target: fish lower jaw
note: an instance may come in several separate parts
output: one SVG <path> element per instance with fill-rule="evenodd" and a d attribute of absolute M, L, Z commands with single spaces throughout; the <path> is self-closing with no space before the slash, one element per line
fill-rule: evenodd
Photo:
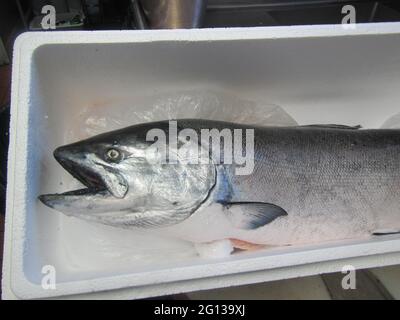
<path fill-rule="evenodd" d="M 78 196 L 93 195 L 101 193 L 108 193 L 107 189 L 104 187 L 88 187 L 84 188 L 75 190 L 68 191 L 57 195 L 66 196 Z"/>
<path fill-rule="evenodd" d="M 73 204 L 78 204 L 89 203 L 95 201 L 95 199 L 102 199 L 107 198 L 113 196 L 104 188 L 91 187 L 76 190 L 68 191 L 63 193 L 49 194 L 44 194 L 39 196 L 38 199 L 45 205 L 51 208 L 64 212 L 71 210 L 73 210 L 74 206 Z"/>

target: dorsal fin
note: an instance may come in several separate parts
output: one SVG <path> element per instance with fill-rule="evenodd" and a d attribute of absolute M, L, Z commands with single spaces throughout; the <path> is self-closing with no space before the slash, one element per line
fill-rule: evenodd
<path fill-rule="evenodd" d="M 352 126 L 335 124 L 334 124 L 314 124 L 310 125 L 303 125 L 299 127 L 305 127 L 305 128 L 309 127 L 316 128 L 337 129 L 341 129 L 356 130 L 363 128 L 362 127 L 361 125 Z"/>

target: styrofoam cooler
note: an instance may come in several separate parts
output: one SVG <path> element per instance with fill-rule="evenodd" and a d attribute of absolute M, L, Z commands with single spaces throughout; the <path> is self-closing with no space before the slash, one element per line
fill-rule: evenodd
<path fill-rule="evenodd" d="M 201 258 L 194 254 L 190 244 L 177 241 L 164 242 L 150 235 L 93 224 L 67 217 L 44 206 L 37 201 L 37 196 L 43 192 L 67 190 L 59 183 L 69 176 L 52 158 L 51 150 L 68 142 L 69 133 L 76 130 L 76 118 L 85 106 L 107 103 L 112 107 L 114 101 L 122 98 L 131 103 L 133 109 L 139 96 L 197 88 L 222 90 L 250 100 L 263 98 L 282 107 L 301 124 L 334 123 L 349 125 L 361 124 L 365 128 L 378 128 L 391 116 L 400 111 L 400 23 L 359 24 L 353 29 L 339 25 L 221 29 L 146 31 L 60 32 L 25 33 L 17 39 L 13 52 L 12 111 L 9 158 L 5 246 L 3 268 L 3 298 L 40 298 L 62 296 L 85 297 L 138 298 L 296 277 L 338 271 L 350 264 L 357 268 L 400 264 L 400 236 L 396 235 L 342 241 L 310 246 L 296 246 L 243 253 L 220 259 Z M 49 288 L 42 285 L 46 270 L 45 266 L 52 266 L 56 272 L 56 288 Z"/>

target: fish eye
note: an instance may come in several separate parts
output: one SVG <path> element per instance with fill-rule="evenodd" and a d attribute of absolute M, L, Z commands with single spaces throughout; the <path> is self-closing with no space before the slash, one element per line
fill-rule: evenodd
<path fill-rule="evenodd" d="M 117 162 L 121 160 L 121 152 L 118 150 L 114 148 L 112 148 L 107 150 L 105 156 L 106 154 L 106 160 L 113 162 Z"/>

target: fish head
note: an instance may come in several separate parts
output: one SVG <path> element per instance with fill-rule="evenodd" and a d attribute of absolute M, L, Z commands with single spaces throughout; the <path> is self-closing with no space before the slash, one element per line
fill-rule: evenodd
<path fill-rule="evenodd" d="M 82 183 L 86 188 L 58 194 L 50 194 L 42 195 L 38 198 L 46 205 L 67 214 L 98 221 L 108 224 L 114 224 L 116 218 L 125 219 L 127 212 L 132 220 L 137 216 L 143 217 L 148 214 L 162 215 L 162 212 L 177 213 L 182 217 L 186 217 L 184 213 L 192 213 L 206 200 L 215 183 L 216 176 L 215 169 L 212 165 L 188 164 L 178 161 L 174 163 L 164 163 L 153 160 L 157 155 L 153 150 L 149 152 L 152 142 L 146 140 L 146 132 L 155 126 L 149 126 L 139 125 L 100 135 L 78 142 L 57 148 L 54 152 L 54 157 L 71 175 Z"/>

